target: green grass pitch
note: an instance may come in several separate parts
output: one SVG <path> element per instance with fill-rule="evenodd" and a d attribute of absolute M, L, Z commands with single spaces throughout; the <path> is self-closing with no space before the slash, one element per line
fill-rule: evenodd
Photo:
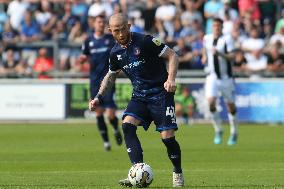
<path fill-rule="evenodd" d="M 109 126 L 109 132 L 112 144 L 112 152 L 105 152 L 102 146 L 102 142 L 95 125 L 87 123 L 77 124 L 30 124 L 0 124 L 0 189 L 5 188 L 51 188 L 81 189 L 98 188 L 122 188 L 117 185 L 118 180 L 125 177 L 130 166 L 128 157 L 124 146 L 118 147 L 114 142 L 112 130 Z M 239 142 L 236 146 L 230 147 L 226 145 L 229 130 L 226 125 L 223 145 L 217 146 L 213 144 L 213 128 L 207 125 L 196 125 L 192 126 L 181 126 L 177 134 L 177 138 L 182 148 L 182 160 L 186 184 L 185 188 L 199 188 L 203 189 L 232 188 L 284 188 L 284 126 L 279 126 L 241 125 Z M 138 133 L 141 139 L 144 151 L 144 159 L 154 170 L 154 180 L 150 188 L 172 188 L 172 179 L 171 164 L 167 157 L 165 148 L 160 139 L 159 133 L 154 131 L 153 127 L 146 133 L 140 127 Z"/>

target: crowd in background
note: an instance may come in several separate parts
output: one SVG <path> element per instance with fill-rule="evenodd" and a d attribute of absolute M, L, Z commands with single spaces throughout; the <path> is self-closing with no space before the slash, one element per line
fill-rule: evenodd
<path fill-rule="evenodd" d="M 121 12 L 127 14 L 132 25 L 131 30 L 137 32 L 148 33 L 158 37 L 175 50 L 180 58 L 180 64 L 179 69 L 188 70 L 203 70 L 204 66 L 201 62 L 201 57 L 203 46 L 203 36 L 211 32 L 212 19 L 219 16 L 223 21 L 223 35 L 231 35 L 235 43 L 235 53 L 234 68 L 236 72 L 241 73 L 255 74 L 265 72 L 276 73 L 284 73 L 284 11 L 284 0 L 135 0 L 11 0 L 0 0 L 0 76 L 19 75 L 28 77 L 35 73 L 39 73 L 41 78 L 51 77 L 46 73 L 54 71 L 71 72 L 88 72 L 88 65 L 78 65 L 76 59 L 81 52 L 80 47 L 83 41 L 93 32 L 90 26 L 93 17 L 99 14 L 105 14 L 107 18 L 114 13 Z M 35 46 L 28 45 L 37 42 L 41 44 L 50 41 L 59 43 L 58 57 L 54 60 L 54 55 L 50 46 L 43 45 Z M 71 45 L 59 45 L 67 43 Z"/>

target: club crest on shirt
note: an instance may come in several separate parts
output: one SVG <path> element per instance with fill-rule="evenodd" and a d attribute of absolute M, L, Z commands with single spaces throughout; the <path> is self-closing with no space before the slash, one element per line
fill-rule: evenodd
<path fill-rule="evenodd" d="M 158 46 L 162 45 L 161 44 L 161 40 L 158 38 L 153 38 L 152 41 Z"/>
<path fill-rule="evenodd" d="M 90 47 L 93 47 L 94 46 L 94 42 L 92 41 L 90 41 L 89 44 Z"/>
<path fill-rule="evenodd" d="M 134 50 L 134 55 L 138 56 L 140 53 L 141 52 L 139 48 L 137 47 L 135 47 Z"/>

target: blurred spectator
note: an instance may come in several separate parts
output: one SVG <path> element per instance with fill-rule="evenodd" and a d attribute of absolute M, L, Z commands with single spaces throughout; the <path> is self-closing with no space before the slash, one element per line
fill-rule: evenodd
<path fill-rule="evenodd" d="M 183 13 L 182 11 L 181 17 L 182 25 L 185 26 L 192 26 L 193 22 L 196 21 L 200 23 L 202 23 L 203 19 L 201 13 L 197 11 L 194 5 L 195 1 L 193 0 L 184 0 L 185 7 L 185 11 Z"/>
<path fill-rule="evenodd" d="M 40 40 L 41 36 L 40 29 L 40 27 L 36 20 L 34 19 L 33 12 L 29 10 L 28 9 L 25 13 L 24 18 L 21 23 L 21 30 L 20 28 L 21 36 L 21 41 L 24 42 L 32 42 Z"/>
<path fill-rule="evenodd" d="M 15 55 L 13 50 L 11 49 L 10 49 L 6 51 L 4 55 L 3 62 L 1 63 L 0 61 L 0 75 L 5 75 L 9 77 L 17 77 L 20 75 L 24 75 L 26 72 L 26 65 L 21 61 L 17 58 L 17 55 Z"/>
<path fill-rule="evenodd" d="M 21 41 L 25 43 L 29 43 L 37 41 L 39 41 L 41 38 L 40 28 L 38 23 L 36 21 L 33 16 L 33 13 L 29 10 L 28 9 L 25 13 L 24 19 L 22 20 L 21 25 L 21 37 Z M 22 58 L 27 62 L 29 66 L 33 66 L 36 56 L 36 49 L 31 48 L 29 47 L 25 47 L 22 51 Z"/>
<path fill-rule="evenodd" d="M 279 31 L 276 33 L 272 35 L 269 43 L 272 45 L 279 44 L 281 48 L 282 47 L 283 49 L 284 45 L 284 26 L 282 27 L 281 27 Z"/>
<path fill-rule="evenodd" d="M 224 6 L 218 13 L 218 17 L 222 19 L 223 20 L 225 20 L 226 17 L 229 17 L 233 22 L 237 21 L 238 17 L 238 12 L 234 9 L 231 7 L 231 0 L 222 0 L 222 1 L 224 5 Z"/>
<path fill-rule="evenodd" d="M 234 21 L 232 20 L 230 16 L 229 11 L 226 11 L 224 17 L 223 22 L 223 26 L 222 33 L 225 35 L 231 35 L 231 34 L 233 30 L 234 25 Z"/>
<path fill-rule="evenodd" d="M 136 18 L 132 17 L 130 19 L 129 17 L 129 22 L 131 25 L 130 31 L 132 32 L 143 33 L 144 33 L 144 31 L 140 26 L 135 23 L 135 19 Z"/>
<path fill-rule="evenodd" d="M 102 0 L 94 0 L 94 2 L 90 7 L 88 11 L 88 16 L 95 17 L 99 15 L 104 15 L 108 17 L 110 17 L 113 13 L 113 8 L 110 3 L 106 1 L 102 2 Z"/>
<path fill-rule="evenodd" d="M 196 105 L 195 104 L 195 100 L 193 96 L 191 95 L 190 90 L 188 86 L 181 86 L 181 93 L 180 95 L 176 95 L 175 100 L 175 105 L 177 121 L 181 119 L 179 118 L 183 118 L 184 121 L 183 122 L 187 124 L 190 122 L 192 122 L 194 119 L 194 114 Z M 180 120 L 179 122 L 181 122 Z"/>
<path fill-rule="evenodd" d="M 4 43 L 4 46 L 11 44 L 17 44 L 15 43 L 19 42 L 19 34 L 16 30 L 15 31 L 12 27 L 9 21 L 8 21 L 5 23 L 4 30 L 2 33 L 2 39 Z"/>
<path fill-rule="evenodd" d="M 2 33 L 4 28 L 4 26 L 8 19 L 8 15 L 6 13 L 4 9 L 4 6 L 0 4 L 0 33 Z"/>
<path fill-rule="evenodd" d="M 53 30 L 52 39 L 59 42 L 60 43 L 69 41 L 68 40 L 68 35 L 67 30 L 63 21 L 62 20 L 58 20 L 60 21 L 57 21 L 56 26 Z M 69 58 L 70 49 L 69 49 L 66 47 L 59 47 L 59 69 L 62 71 L 70 69 L 68 62 Z"/>
<path fill-rule="evenodd" d="M 83 30 L 82 26 L 80 22 L 81 21 L 76 21 L 73 27 L 72 27 L 68 37 L 68 40 L 71 42 L 80 44 L 86 39 L 87 35 Z"/>
<path fill-rule="evenodd" d="M 273 34 L 273 29 L 272 22 L 269 18 L 265 18 L 263 21 L 263 27 L 262 36 L 261 36 L 264 40 L 266 45 L 267 44 L 268 44 Z"/>
<path fill-rule="evenodd" d="M 191 51 L 191 47 L 187 45 L 186 44 L 184 39 L 183 38 L 179 38 L 178 40 L 177 38 L 177 44 L 173 49 L 177 54 L 179 58 L 179 69 L 190 69 L 191 67 L 191 61 L 193 57 L 193 55 Z"/>
<path fill-rule="evenodd" d="M 245 64 L 244 69 L 244 71 L 248 73 L 252 77 L 260 77 L 262 72 L 267 70 L 267 66 L 268 62 L 267 57 L 260 51 L 254 51 L 253 53 L 245 54 L 245 57 L 247 61 L 247 64 Z"/>
<path fill-rule="evenodd" d="M 205 3 L 204 8 L 204 15 L 206 19 L 206 23 L 205 32 L 207 34 L 212 33 L 212 28 L 213 18 L 214 18 L 218 16 L 218 12 L 222 10 L 224 5 L 223 4 L 220 0 L 209 0 Z"/>
<path fill-rule="evenodd" d="M 161 4 L 157 9 L 155 17 L 156 19 L 156 26 L 158 30 L 159 36 L 161 39 L 165 39 L 167 35 L 170 38 L 172 38 L 174 34 L 174 30 L 173 21 L 176 15 L 177 11 L 177 9 L 175 5 L 171 4 L 169 0 L 160 0 L 160 4 Z"/>
<path fill-rule="evenodd" d="M 76 16 L 72 15 L 71 10 L 71 8 L 72 4 L 67 2 L 67 3 L 64 4 L 64 12 L 58 20 L 64 21 L 63 22 L 64 24 L 68 33 L 70 32 L 72 27 L 73 27 L 76 21 L 78 21 L 78 18 Z"/>
<path fill-rule="evenodd" d="M 278 47 L 276 46 L 278 45 L 273 45 L 273 46 L 269 48 L 268 59 L 268 71 L 275 72 L 283 72 L 284 70 L 284 55 L 280 53 L 280 51 Z"/>
<path fill-rule="evenodd" d="M 33 66 L 33 71 L 39 74 L 38 77 L 40 79 L 50 78 L 51 77 L 46 74 L 49 72 L 52 70 L 53 70 L 54 66 L 53 60 L 52 58 L 48 56 L 48 52 L 46 48 L 40 48 L 38 52 L 38 56 L 35 61 L 35 64 Z"/>
<path fill-rule="evenodd" d="M 265 45 L 265 44 L 264 40 L 259 37 L 259 35 L 258 28 L 255 26 L 254 25 L 250 32 L 250 37 L 242 42 L 242 49 L 244 52 L 251 53 L 261 51 L 264 49 Z"/>
<path fill-rule="evenodd" d="M 23 17 L 24 17 L 25 13 L 29 6 L 29 4 L 24 0 L 14 0 L 9 3 L 7 12 L 10 17 L 10 21 L 13 29 L 18 30 L 20 29 L 20 25 Z"/>
<path fill-rule="evenodd" d="M 275 19 L 277 11 L 276 2 L 275 0 L 258 0 L 259 7 L 261 14 L 261 20 L 268 19 L 270 19 L 275 25 Z"/>
<path fill-rule="evenodd" d="M 83 1 L 85 0 L 72 0 L 71 12 L 73 16 L 75 16 L 80 19 L 81 24 L 83 25 L 87 24 L 87 20 L 88 8 L 87 4 Z"/>
<path fill-rule="evenodd" d="M 234 24 L 232 33 L 231 34 L 235 44 L 235 48 L 241 48 L 242 46 L 242 44 L 247 38 L 246 34 L 245 36 L 244 33 L 240 28 L 239 24 Z"/>
<path fill-rule="evenodd" d="M 154 31 L 155 16 L 157 8 L 155 2 L 155 0 L 147 0 L 146 2 L 146 6 L 143 10 L 142 13 L 142 17 L 144 20 L 144 27 L 145 31 L 149 33 L 153 33 Z"/>
<path fill-rule="evenodd" d="M 280 31 L 280 29 L 284 27 L 284 8 L 282 8 L 281 11 L 281 18 L 277 21 L 276 25 L 275 30 L 276 33 Z"/>
<path fill-rule="evenodd" d="M 203 42 L 204 33 L 201 29 L 197 34 L 197 38 L 191 43 L 192 52 L 193 54 L 193 58 L 191 62 L 191 69 L 203 69 L 204 67 L 201 60 L 202 56 Z"/>
<path fill-rule="evenodd" d="M 43 0 L 41 0 L 40 3 L 40 8 L 39 10 L 35 12 L 35 17 L 38 24 L 39 22 L 40 28 L 41 30 L 44 35 L 44 39 L 51 39 L 52 33 L 52 28 L 54 27 L 57 20 L 56 16 L 53 13 L 51 9 L 51 5 L 49 1 Z"/>
<path fill-rule="evenodd" d="M 253 24 L 259 25 L 260 23 L 261 16 L 257 0 L 239 0 L 238 2 L 239 12 L 240 10 L 240 15 L 241 17 L 245 17 L 247 15 L 251 15 L 251 22 L 253 22 Z"/>
<path fill-rule="evenodd" d="M 69 42 L 77 44 L 82 44 L 87 37 L 87 36 L 86 32 L 84 32 L 82 27 L 80 21 L 77 21 L 73 27 L 72 28 L 69 34 L 68 39 Z M 78 71 L 76 68 L 76 61 L 77 57 L 81 54 L 81 52 L 80 48 L 71 48 L 69 52 L 69 57 L 70 69 L 73 71 Z M 65 67 L 67 66 L 62 66 Z"/>
<path fill-rule="evenodd" d="M 64 22 L 62 20 L 58 20 L 60 21 L 57 21 L 55 27 L 52 31 L 52 39 L 60 42 L 66 42 L 68 39 L 68 35 Z"/>
<path fill-rule="evenodd" d="M 206 21 L 206 26 L 205 30 L 206 34 L 208 34 L 212 33 L 212 28 L 213 18 L 217 17 L 218 16 L 218 12 L 222 10 L 224 5 L 223 4 L 220 0 L 209 0 L 205 3 L 204 8 L 204 15 L 207 20 Z"/>
<path fill-rule="evenodd" d="M 235 52 L 235 56 L 233 62 L 233 66 L 234 72 L 239 73 L 243 73 L 241 72 L 245 71 L 245 66 L 246 68 L 247 61 L 246 59 L 243 51 L 239 49 L 236 49 Z"/>

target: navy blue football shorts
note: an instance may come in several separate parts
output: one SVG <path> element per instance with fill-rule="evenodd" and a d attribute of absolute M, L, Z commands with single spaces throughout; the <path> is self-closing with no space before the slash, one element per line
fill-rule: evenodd
<path fill-rule="evenodd" d="M 144 127 L 146 131 L 149 127 L 152 121 L 153 121 L 156 126 L 156 131 L 160 131 L 159 132 L 172 129 L 177 130 L 178 128 L 176 123 L 175 108 L 174 97 L 174 93 L 162 92 L 164 93 L 159 94 L 159 95 L 152 98 L 147 98 L 147 99 L 139 97 L 132 96 L 131 100 L 128 105 L 123 115 L 123 119 L 127 116 L 131 116 L 139 120 L 140 120 L 140 125 Z"/>
<path fill-rule="evenodd" d="M 115 92 L 115 87 L 114 87 L 103 97 L 103 101 L 100 105 L 100 107 L 107 108 L 115 108 L 117 107 L 114 100 Z M 97 94 L 99 91 L 99 89 L 100 85 L 96 83 L 98 82 L 92 81 L 91 80 L 90 85 L 91 99 L 95 99 L 94 98 Z"/>

